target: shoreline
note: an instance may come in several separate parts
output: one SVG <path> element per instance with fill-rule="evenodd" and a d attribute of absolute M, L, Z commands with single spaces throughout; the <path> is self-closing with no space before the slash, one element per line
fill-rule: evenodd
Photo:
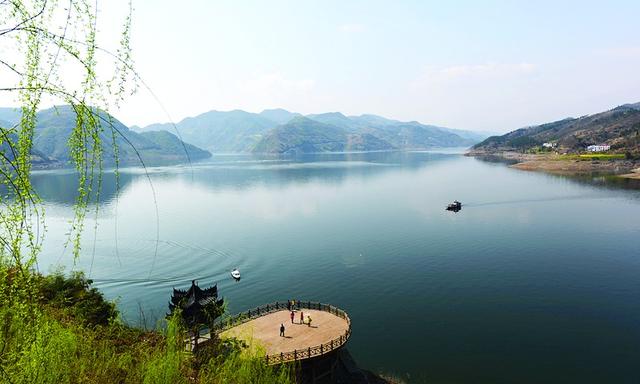
<path fill-rule="evenodd" d="M 508 167 L 526 171 L 536 171 L 562 175 L 573 174 L 607 173 L 621 178 L 636 179 L 640 179 L 640 161 L 627 159 L 609 158 L 604 159 L 567 157 L 563 155 L 555 154 L 527 154 L 509 151 L 494 152 L 480 151 L 468 151 L 464 156 L 476 157 L 480 159 L 500 161 L 511 163 Z"/>

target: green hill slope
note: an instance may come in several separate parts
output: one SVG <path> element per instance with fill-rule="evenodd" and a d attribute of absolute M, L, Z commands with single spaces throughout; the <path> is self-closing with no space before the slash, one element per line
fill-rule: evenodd
<path fill-rule="evenodd" d="M 293 113 L 283 109 L 279 108 L 277 109 L 269 109 L 262 111 L 259 115 L 278 124 L 285 124 L 292 120 L 294 117 L 302 116 L 298 113 Z"/>
<path fill-rule="evenodd" d="M 115 162 L 111 125 L 117 131 L 115 143 L 118 147 L 118 156 L 121 164 L 141 164 L 136 151 L 147 165 L 182 162 L 187 161 L 187 156 L 179 139 L 169 132 L 140 134 L 132 131 L 119 121 L 106 113 L 100 111 L 99 115 L 103 131 L 100 135 L 103 148 L 104 163 L 112 166 Z M 41 154 L 52 162 L 56 162 L 65 165 L 70 164 L 70 157 L 68 141 L 75 125 L 76 113 L 70 106 L 61 106 L 38 112 L 36 128 L 34 136 L 34 151 Z M 190 145 L 186 147 L 191 160 L 209 157 L 211 153 Z"/>
<path fill-rule="evenodd" d="M 21 116 L 21 112 L 19 109 L 8 107 L 2 107 L 4 108 L 0 108 L 0 120 L 11 125 L 13 125 L 19 122 Z"/>
<path fill-rule="evenodd" d="M 518 129 L 501 136 L 490 137 L 473 147 L 473 151 L 518 151 L 527 150 L 541 145 L 546 142 L 555 142 L 561 151 L 577 152 L 585 150 L 587 146 L 594 144 L 609 144 L 613 151 L 623 152 L 640 153 L 640 103 L 623 105 L 608 111 L 578 118 L 570 118 L 546 124 Z"/>
<path fill-rule="evenodd" d="M 293 121 L 303 115 L 280 109 L 269 109 L 257 114 L 237 110 L 225 112 L 212 111 L 193 117 L 185 119 L 176 124 L 153 124 L 144 128 L 138 128 L 137 131 L 160 130 L 175 132 L 176 127 L 184 141 L 217 152 L 250 152 L 275 151 L 279 144 L 274 144 L 277 136 L 284 149 L 301 137 L 283 138 L 284 131 L 279 127 Z M 365 151 L 385 149 L 422 149 L 436 147 L 468 147 L 484 139 L 487 135 L 461 130 L 456 130 L 413 122 L 403 122 L 374 115 L 346 116 L 338 111 L 304 116 L 309 120 L 342 129 L 340 150 L 354 150 Z M 299 151 L 311 150 L 317 151 L 319 143 L 312 144 L 299 146 Z M 295 135 L 303 134 L 296 130 Z M 329 129 L 326 134 L 332 135 Z M 352 135 L 347 139 L 346 134 Z M 309 131 L 305 135 L 309 138 Z"/>
<path fill-rule="evenodd" d="M 395 148 L 387 142 L 369 134 L 353 134 L 343 128 L 318 122 L 304 117 L 296 117 L 291 121 L 274 129 L 262 138 L 253 149 L 253 153 L 284 153 L 282 154 L 350 151 L 375 150 L 385 150 Z"/>
<path fill-rule="evenodd" d="M 263 134 L 278 125 L 278 123 L 265 117 L 240 110 L 235 110 L 227 112 L 212 111 L 184 119 L 175 125 L 167 123 L 150 125 L 141 129 L 142 132 L 163 130 L 174 133 L 176 128 L 185 142 L 217 152 L 248 152 L 261 139 Z"/>

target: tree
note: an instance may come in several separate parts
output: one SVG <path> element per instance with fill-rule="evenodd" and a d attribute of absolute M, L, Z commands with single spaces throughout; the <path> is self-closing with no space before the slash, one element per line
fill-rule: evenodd
<path fill-rule="evenodd" d="M 214 337 L 214 330 L 215 320 L 224 313 L 224 300 L 218 298 L 217 284 L 209 288 L 201 289 L 194 279 L 189 289 L 185 290 L 174 289 L 169 306 L 170 312 L 169 317 L 178 313 L 183 324 L 191 333 L 191 335 L 194 339 L 194 349 L 198 346 L 198 342 L 200 331 L 203 326 L 208 326 L 212 337 Z"/>
<path fill-rule="evenodd" d="M 71 105 L 76 114 L 75 126 L 68 143 L 73 163 L 79 176 L 75 215 L 69 235 L 75 257 L 79 257 L 81 232 L 89 201 L 94 196 L 99 199 L 103 155 L 100 135 L 105 129 L 110 130 L 115 158 L 118 151 L 115 141 L 120 132 L 100 113 L 118 106 L 136 87 L 136 75 L 132 66 L 130 43 L 131 7 L 129 2 L 129 12 L 124 21 L 116 53 L 103 49 L 98 43 L 98 3 L 86 0 L 70 0 L 62 2 L 47 0 L 0 0 L 0 52 L 8 52 L 6 56 L 0 58 L 0 78 L 8 80 L 0 85 L 0 93 L 14 97 L 19 104 L 20 121 L 12 126 L 0 126 L 0 184 L 7 192 L 0 197 L 0 265 L 5 272 L 9 267 L 17 271 L 15 282 L 20 283 L 28 279 L 30 269 L 37 266 L 37 258 L 44 234 L 43 208 L 30 182 L 32 146 L 38 108 L 43 103 Z"/>

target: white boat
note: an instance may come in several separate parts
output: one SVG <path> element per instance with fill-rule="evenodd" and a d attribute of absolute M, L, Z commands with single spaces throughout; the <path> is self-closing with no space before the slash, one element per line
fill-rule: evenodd
<path fill-rule="evenodd" d="M 234 279 L 239 280 L 241 276 L 240 273 L 240 271 L 236 268 L 231 271 L 231 275 Z"/>

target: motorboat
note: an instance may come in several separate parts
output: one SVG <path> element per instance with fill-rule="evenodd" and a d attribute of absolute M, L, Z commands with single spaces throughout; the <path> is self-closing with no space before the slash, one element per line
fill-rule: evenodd
<path fill-rule="evenodd" d="M 462 208 L 462 203 L 456 200 L 454 202 L 447 205 L 446 210 L 456 212 L 460 211 Z"/>
<path fill-rule="evenodd" d="M 235 268 L 231 271 L 231 275 L 234 279 L 239 280 L 240 280 L 241 277 L 240 272 L 237 268 Z"/>

